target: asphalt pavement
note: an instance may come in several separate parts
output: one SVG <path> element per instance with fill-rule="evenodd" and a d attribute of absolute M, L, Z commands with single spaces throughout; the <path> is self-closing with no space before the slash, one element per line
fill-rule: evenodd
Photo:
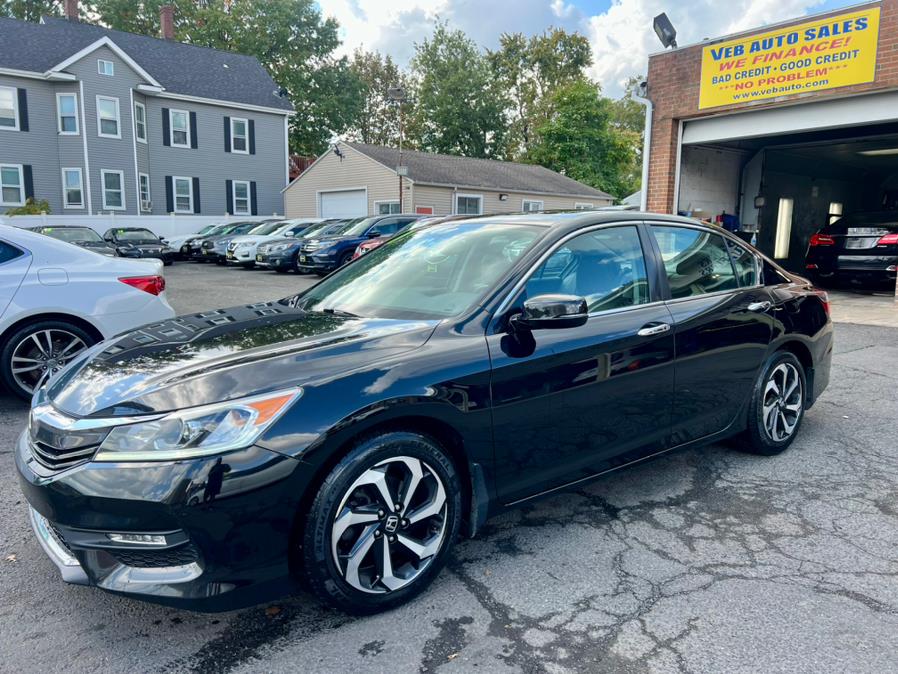
<path fill-rule="evenodd" d="M 126 671 L 271 672 L 414 671 L 547 672 L 898 671 L 898 503 L 898 446 L 895 441 L 898 329 L 839 323 L 831 386 L 806 417 L 800 436 L 788 452 L 772 459 L 748 456 L 721 444 L 679 453 L 611 475 L 575 492 L 558 495 L 491 520 L 476 539 L 460 542 L 449 565 L 429 591 L 409 605 L 378 617 L 348 618 L 302 594 L 240 612 L 208 615 L 163 608 L 64 583 L 31 534 L 15 474 L 11 446 L 25 423 L 26 406 L 8 397 L 0 398 L 0 578 L 0 671 Z M 180 263 L 167 271 L 171 303 L 182 312 L 283 297 L 310 283 L 301 277 Z"/>

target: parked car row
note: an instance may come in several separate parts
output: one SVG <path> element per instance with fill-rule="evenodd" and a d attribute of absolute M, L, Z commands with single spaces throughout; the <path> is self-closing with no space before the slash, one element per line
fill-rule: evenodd
<path fill-rule="evenodd" d="M 137 227 L 121 227 L 108 229 L 101 238 L 90 226 L 52 225 L 30 228 L 31 231 L 51 237 L 109 257 L 123 257 L 135 259 L 160 259 L 166 267 L 174 262 L 175 252 L 165 241 L 148 229 Z"/>

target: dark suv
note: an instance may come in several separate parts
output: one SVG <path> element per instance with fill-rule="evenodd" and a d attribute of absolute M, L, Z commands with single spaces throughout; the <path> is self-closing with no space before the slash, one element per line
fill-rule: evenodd
<path fill-rule="evenodd" d="M 898 211 L 846 215 L 811 235 L 806 256 L 806 271 L 815 282 L 831 285 L 843 283 L 858 286 L 895 286 L 898 263 Z"/>
<path fill-rule="evenodd" d="M 409 223 L 422 216 L 413 214 L 396 214 L 375 216 L 364 219 L 337 235 L 307 238 L 300 249 L 297 265 L 299 271 L 311 272 L 324 275 L 346 264 L 351 260 L 358 245 L 367 240 L 392 235 Z"/>

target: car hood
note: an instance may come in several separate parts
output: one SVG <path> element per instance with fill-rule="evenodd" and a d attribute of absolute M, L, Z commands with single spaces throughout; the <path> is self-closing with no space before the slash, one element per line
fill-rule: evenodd
<path fill-rule="evenodd" d="M 178 317 L 124 334 L 91 351 L 62 374 L 48 389 L 49 400 L 60 410 L 74 416 L 117 416 L 168 411 L 223 401 L 347 374 L 377 360 L 419 347 L 427 341 L 438 321 L 355 318 L 317 312 L 305 312 L 290 307 L 288 302 L 271 302 Z"/>
<path fill-rule="evenodd" d="M 231 243 L 255 243 L 268 240 L 272 238 L 270 235 L 241 235 L 231 239 Z"/>

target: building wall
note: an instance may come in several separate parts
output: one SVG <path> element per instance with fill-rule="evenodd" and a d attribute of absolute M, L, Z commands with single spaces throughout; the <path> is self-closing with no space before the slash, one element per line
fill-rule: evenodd
<path fill-rule="evenodd" d="M 504 192 L 466 188 L 459 188 L 456 193 L 461 194 L 482 196 L 482 209 L 484 214 L 495 213 L 518 212 L 522 210 L 523 200 L 542 201 L 544 210 L 556 210 L 573 209 L 577 203 L 586 204 L 596 207 L 613 204 L 613 200 L 596 197 L 569 197 L 529 194 L 517 192 Z M 456 192 L 453 188 L 432 186 L 415 185 L 413 194 L 414 206 L 433 206 L 435 214 L 442 215 L 454 213 L 453 196 Z M 500 200 L 500 194 L 507 194 L 507 200 Z"/>
<path fill-rule="evenodd" d="M 123 171 L 125 209 L 117 214 L 139 215 L 137 172 L 150 175 L 152 210 L 143 214 L 162 215 L 166 213 L 165 176 L 199 177 L 201 214 L 213 216 L 226 214 L 226 180 L 256 181 L 258 215 L 282 214 L 284 210 L 282 191 L 286 181 L 285 115 L 243 110 L 239 108 L 188 102 L 140 94 L 135 91 L 143 79 L 110 49 L 100 47 L 65 69 L 78 78 L 76 82 L 53 82 L 37 79 L 0 76 L 0 86 L 23 88 L 27 91 L 29 131 L 0 131 L 0 163 L 32 165 L 35 199 L 46 199 L 53 214 L 76 215 L 88 212 L 88 189 L 93 213 L 103 212 L 101 169 Z M 197 149 L 168 147 L 163 144 L 162 108 L 173 108 L 197 113 Z M 248 155 L 224 152 L 224 120 L 226 116 L 254 120 L 256 154 Z M 116 97 L 119 101 L 121 138 L 104 138 L 97 134 L 97 95 Z M 75 136 L 58 134 L 56 93 L 73 92 L 78 95 L 79 134 Z M 61 168 L 82 168 L 85 207 L 81 209 L 63 209 Z M 144 144 L 134 140 L 132 98 L 146 105 L 148 142 Z M 114 76 L 99 75 L 97 62 L 100 58 L 114 62 Z M 84 154 L 85 139 L 88 147 L 87 163 Z M 82 87 L 84 116 L 81 111 Z"/>
<path fill-rule="evenodd" d="M 685 146 L 682 152 L 681 182 L 679 203 L 680 209 L 691 213 L 695 217 L 702 219 L 711 219 L 725 211 L 731 214 L 735 213 L 739 201 L 741 168 L 746 158 L 745 153 L 701 147 Z"/>
<path fill-rule="evenodd" d="M 664 213 L 673 209 L 679 124 L 683 120 L 747 109 L 760 109 L 792 103 L 797 99 L 819 101 L 865 92 L 873 92 L 898 87 L 898 0 L 883 0 L 867 6 L 881 6 L 880 28 L 875 79 L 869 83 L 811 93 L 806 93 L 703 110 L 699 110 L 699 99 L 702 50 L 709 42 L 653 55 L 649 58 L 648 77 L 648 96 L 654 105 L 647 196 L 649 210 Z M 800 17 L 784 25 L 804 23 L 808 17 Z M 845 12 L 844 8 L 820 16 L 834 16 Z M 763 32 L 769 29 L 763 27 L 754 32 Z"/>
<path fill-rule="evenodd" d="M 368 214 L 374 213 L 374 202 L 380 201 L 398 200 L 399 187 L 397 177 L 393 171 L 351 148 L 341 144 L 342 159 L 332 152 L 328 152 L 294 181 L 283 194 L 287 217 L 317 217 L 319 213 L 319 192 L 368 187 Z M 412 188 L 408 181 L 404 181 L 407 195 L 411 196 Z M 403 209 L 409 211 L 407 206 L 404 202 Z"/>

